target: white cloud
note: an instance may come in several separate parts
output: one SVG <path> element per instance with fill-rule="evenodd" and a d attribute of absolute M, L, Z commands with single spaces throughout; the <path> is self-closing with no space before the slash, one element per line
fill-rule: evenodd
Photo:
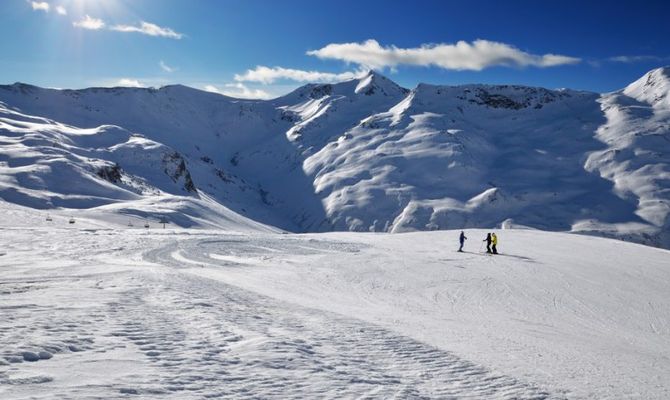
<path fill-rule="evenodd" d="M 143 21 L 141 21 L 140 26 L 124 25 L 116 25 L 110 28 L 112 30 L 122 32 L 130 32 L 139 33 L 152 36 L 165 37 L 175 39 L 181 39 L 184 35 L 173 30 L 169 28 L 159 26 L 155 24 Z"/>
<path fill-rule="evenodd" d="M 83 19 L 79 21 L 73 22 L 73 26 L 84 29 L 93 30 L 97 30 L 101 29 L 105 27 L 105 23 L 102 19 L 93 18 L 86 14 Z"/>
<path fill-rule="evenodd" d="M 602 64 L 601 60 L 591 59 L 593 60 L 587 60 L 587 62 L 591 67 L 596 68 L 600 68 Z"/>
<path fill-rule="evenodd" d="M 224 85 L 224 89 L 221 89 L 213 85 L 206 85 L 202 88 L 207 91 L 220 94 L 231 97 L 243 99 L 268 99 L 274 97 L 269 93 L 260 89 L 252 89 L 241 83 L 237 82 L 238 83 L 229 83 Z"/>
<path fill-rule="evenodd" d="M 607 61 L 614 62 L 626 63 L 645 62 L 662 61 L 665 59 L 662 57 L 651 55 L 634 55 L 632 56 L 621 56 L 611 57 L 607 59 Z"/>
<path fill-rule="evenodd" d="M 205 85 L 203 88 L 203 90 L 214 93 L 222 94 L 221 90 L 215 86 L 213 85 Z"/>
<path fill-rule="evenodd" d="M 139 33 L 151 36 L 165 37 L 175 39 L 181 39 L 184 35 L 169 28 L 165 28 L 154 24 L 143 21 L 142 20 L 140 26 L 124 25 L 115 25 L 108 28 L 109 30 L 121 32 L 130 32 Z M 85 29 L 96 30 L 102 29 L 106 27 L 105 22 L 101 19 L 93 18 L 88 15 L 86 15 L 82 20 L 73 22 L 73 26 Z M 66 14 L 67 10 L 63 9 Z"/>
<path fill-rule="evenodd" d="M 56 12 L 60 15 L 67 15 L 67 11 L 65 7 L 60 5 L 58 6 L 56 6 Z"/>
<path fill-rule="evenodd" d="M 160 66 L 163 71 L 170 73 L 174 72 L 178 70 L 178 68 L 169 66 L 162 60 L 159 63 Z"/>
<path fill-rule="evenodd" d="M 34 10 L 38 10 L 46 12 L 48 12 L 50 11 L 50 7 L 49 3 L 45 2 L 41 2 L 31 1 L 32 9 Z"/>
<path fill-rule="evenodd" d="M 236 74 L 234 79 L 239 82 L 259 82 L 265 84 L 269 84 L 282 79 L 291 80 L 301 82 L 337 82 L 356 78 L 364 75 L 366 71 L 361 70 L 357 71 L 349 71 L 341 73 L 331 73 L 315 71 L 308 71 L 278 67 L 258 66 L 254 69 L 247 70 L 244 74 Z"/>
<path fill-rule="evenodd" d="M 137 79 L 123 78 L 116 82 L 114 86 L 128 87 L 143 88 L 148 86 L 144 84 Z"/>
<path fill-rule="evenodd" d="M 416 48 L 399 48 L 395 46 L 381 46 L 376 40 L 368 40 L 362 43 L 352 43 L 330 44 L 318 50 L 308 51 L 307 54 L 323 59 L 335 59 L 357 64 L 371 68 L 393 68 L 400 65 L 433 66 L 453 70 L 470 70 L 479 71 L 486 68 L 496 66 L 514 66 L 523 67 L 527 66 L 546 67 L 580 63 L 581 59 L 567 56 L 554 54 L 536 55 L 525 52 L 513 46 L 503 43 L 484 40 L 476 40 L 471 43 L 460 41 L 454 44 L 426 44 Z"/>

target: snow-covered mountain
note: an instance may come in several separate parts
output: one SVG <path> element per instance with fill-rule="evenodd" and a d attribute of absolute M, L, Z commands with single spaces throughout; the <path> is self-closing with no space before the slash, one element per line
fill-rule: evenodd
<path fill-rule="evenodd" d="M 36 208 L 71 208 L 165 217 L 177 225 L 216 225 L 230 217 L 293 231 L 408 231 L 467 227 L 520 226 L 612 236 L 670 248 L 670 67 L 651 71 L 623 90 L 606 94 L 505 85 L 436 86 L 421 84 L 409 91 L 373 71 L 361 79 L 335 84 L 309 84 L 281 98 L 267 101 L 239 100 L 182 86 L 169 86 L 158 89 L 123 88 L 71 90 L 44 89 L 23 84 L 0 86 L 0 197 L 6 201 Z"/>

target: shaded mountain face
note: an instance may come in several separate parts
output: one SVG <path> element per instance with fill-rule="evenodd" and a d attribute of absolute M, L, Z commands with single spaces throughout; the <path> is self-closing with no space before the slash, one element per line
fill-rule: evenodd
<path fill-rule="evenodd" d="M 262 223 L 294 231 L 400 231 L 502 226 L 525 226 L 550 230 L 579 231 L 624 238 L 669 248 L 670 180 L 670 69 L 655 69 L 621 91 L 605 94 L 504 85 L 435 86 L 422 84 L 408 91 L 376 72 L 355 80 L 334 84 L 310 84 L 278 99 L 266 101 L 238 100 L 177 85 L 154 89 L 121 88 L 72 90 L 51 90 L 20 84 L 0 86 L 1 198 L 35 207 L 75 207 L 61 198 L 82 196 L 80 207 L 94 207 L 114 203 L 131 209 L 134 203 L 152 196 L 200 197 Z M 82 182 L 63 193 L 52 188 L 74 179 Z M 52 166 L 46 175 L 45 161 L 58 158 L 63 168 Z M 31 139 L 36 135 L 54 143 L 52 148 Z M 21 125 L 21 119 L 39 119 L 38 125 Z M 58 157 L 46 150 L 58 147 Z"/>

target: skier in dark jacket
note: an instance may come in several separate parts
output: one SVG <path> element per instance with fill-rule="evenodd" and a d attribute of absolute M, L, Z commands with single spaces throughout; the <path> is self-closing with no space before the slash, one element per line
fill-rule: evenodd
<path fill-rule="evenodd" d="M 465 240 L 467 240 L 467 238 L 464 233 L 464 231 L 461 231 L 459 236 L 460 246 L 458 252 L 463 252 L 463 248 Z"/>
<path fill-rule="evenodd" d="M 492 253 L 491 248 L 492 239 L 491 237 L 491 233 L 487 233 L 486 239 L 482 240 L 486 242 L 487 251 L 486 252 L 490 254 Z"/>

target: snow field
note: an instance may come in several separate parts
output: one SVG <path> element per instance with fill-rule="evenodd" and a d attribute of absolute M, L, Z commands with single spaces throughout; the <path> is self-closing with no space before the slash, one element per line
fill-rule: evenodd
<path fill-rule="evenodd" d="M 4 255 L 0 257 L 0 295 L 3 318 L 0 322 L 0 397 L 11 399 L 36 398 L 121 398 L 135 394 L 145 398 L 261 397 L 266 398 L 613 398 L 667 398 L 670 388 L 670 300 L 667 295 L 670 282 L 667 251 L 595 237 L 519 230 L 499 231 L 501 256 L 488 256 L 477 252 L 485 231 L 467 230 L 466 253 L 456 253 L 458 231 L 402 234 L 362 234 L 342 233 L 299 235 L 190 230 L 94 229 L 44 229 L 4 228 L 0 232 Z"/>
<path fill-rule="evenodd" d="M 113 398 L 134 395 L 150 398 L 261 397 L 266 398 L 341 397 L 447 397 L 464 395 L 497 398 L 549 398 L 550 394 L 537 387 L 478 365 L 445 351 L 357 319 L 275 299 L 190 273 L 181 262 L 161 259 L 175 248 L 174 237 L 201 237 L 201 246 L 216 244 L 220 235 L 140 233 L 105 231 L 68 231 L 38 230 L 23 234 L 14 231 L 2 238 L 8 252 L 3 261 L 3 312 L 7 317 L 1 325 L 2 361 L 0 368 L 1 394 L 7 398 Z M 307 253 L 324 251 L 321 245 L 294 238 L 286 250 Z M 335 243 L 326 244 L 325 251 L 348 250 L 352 245 Z M 166 246 L 146 253 L 148 263 L 140 259 L 142 252 L 161 242 Z M 255 236 L 231 236 L 227 242 L 241 239 L 256 241 Z M 39 238 L 28 246 L 25 234 Z M 111 241 L 122 245 L 111 250 L 105 245 Z M 258 238 L 261 252 L 268 238 Z M 53 262 L 61 257 L 72 261 Z"/>

